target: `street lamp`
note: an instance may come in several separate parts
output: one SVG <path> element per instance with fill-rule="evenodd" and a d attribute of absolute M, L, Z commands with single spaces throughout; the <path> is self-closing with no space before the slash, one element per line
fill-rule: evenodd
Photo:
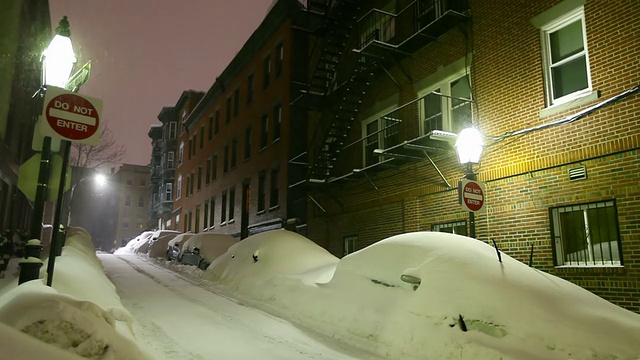
<path fill-rule="evenodd" d="M 455 146 L 460 164 L 467 166 L 466 167 L 465 179 L 476 181 L 477 177 L 473 170 L 473 165 L 479 163 L 482 154 L 484 143 L 481 132 L 476 127 L 470 127 L 462 130 L 459 135 L 455 143 Z M 473 211 L 469 211 L 470 227 L 470 235 L 473 239 L 476 237 L 475 230 L 475 216 Z"/>
<path fill-rule="evenodd" d="M 72 186 L 71 190 L 68 204 L 67 219 L 67 228 L 71 223 L 71 216 L 72 204 L 74 199 L 75 189 L 84 181 L 88 179 L 93 180 L 95 184 L 99 187 L 104 187 L 107 183 L 107 178 L 104 174 L 100 173 L 96 173 L 96 174 L 82 178 L 76 184 Z"/>
<path fill-rule="evenodd" d="M 56 34 L 47 48 L 43 53 L 43 82 L 39 97 L 43 97 L 47 86 L 65 87 L 74 65 L 77 60 L 74 54 L 70 38 L 69 23 L 65 15 L 56 29 Z M 51 137 L 45 136 L 43 140 L 37 186 L 30 235 L 30 239 L 35 240 L 40 239 L 42 230 L 42 221 L 45 201 L 47 196 L 51 156 Z M 21 262 L 19 284 L 39 278 L 39 270 L 42 264 L 39 260 L 39 251 L 31 253 L 33 259 L 25 259 Z M 38 243 L 37 248 L 41 247 Z"/>

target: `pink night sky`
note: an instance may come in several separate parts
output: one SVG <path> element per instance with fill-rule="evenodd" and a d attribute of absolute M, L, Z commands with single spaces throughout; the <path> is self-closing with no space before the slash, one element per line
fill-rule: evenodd
<path fill-rule="evenodd" d="M 157 0 L 149 1 L 115 0 L 50 0 L 52 31 L 64 15 L 68 16 L 75 53 L 78 58 L 78 67 L 91 60 L 92 72 L 89 81 L 80 89 L 80 93 L 101 99 L 104 105 L 102 119 L 113 132 L 118 142 L 126 147 L 127 154 L 123 162 L 142 165 L 149 165 L 152 142 L 147 134 L 151 125 L 161 123 L 156 119 L 163 106 L 174 106 L 184 89 L 207 91 L 217 77 L 226 67 L 255 30 L 266 15 L 274 0 Z"/>

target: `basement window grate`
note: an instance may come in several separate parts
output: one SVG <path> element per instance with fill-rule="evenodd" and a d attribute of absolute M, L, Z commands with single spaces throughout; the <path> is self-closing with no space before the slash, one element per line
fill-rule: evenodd
<path fill-rule="evenodd" d="M 586 166 L 582 166 L 578 167 L 569 169 L 568 172 L 569 180 L 572 181 L 584 180 L 587 179 L 587 175 Z"/>

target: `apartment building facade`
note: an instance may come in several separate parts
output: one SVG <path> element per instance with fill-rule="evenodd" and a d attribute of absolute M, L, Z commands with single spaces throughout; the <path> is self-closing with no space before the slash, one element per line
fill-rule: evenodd
<path fill-rule="evenodd" d="M 242 238 L 257 232 L 287 226 L 300 229 L 305 222 L 306 202 L 296 198 L 296 192 L 288 190 L 291 174 L 289 162 L 290 150 L 304 147 L 306 127 L 305 112 L 290 107 L 292 90 L 291 85 L 297 74 L 305 74 L 305 43 L 297 44 L 299 35 L 294 32 L 292 20 L 301 10 L 301 5 L 295 0 L 279 0 L 272 7 L 264 20 L 194 108 L 184 107 L 178 109 L 183 119 L 178 144 L 173 224 L 175 229 L 185 232 L 215 231 Z"/>
<path fill-rule="evenodd" d="M 638 94 L 640 49 L 635 39 L 640 38 L 640 2 L 607 2 L 575 0 L 507 1 L 407 1 L 373 1 L 367 5 L 352 1 L 323 2 L 308 0 L 308 6 L 324 17 L 324 23 L 309 23 L 310 34 L 317 34 L 318 52 L 311 53 L 310 74 L 301 104 L 309 104 L 310 120 L 308 135 L 311 150 L 292 157 L 309 170 L 298 184 L 308 197 L 308 236 L 339 257 L 393 235 L 413 231 L 447 231 L 467 235 L 470 231 L 469 215 L 458 204 L 457 182 L 467 171 L 458 163 L 453 143 L 460 130 L 473 124 L 485 135 L 485 148 L 480 163 L 472 169 L 486 186 L 485 211 L 475 214 L 476 238 L 492 244 L 494 240 L 501 251 L 537 268 L 569 280 L 622 307 L 640 313 L 640 229 L 637 225 L 640 194 L 638 165 L 640 98 Z M 341 23 L 352 24 L 353 32 L 315 32 L 321 28 L 336 28 Z M 319 81 L 329 69 L 331 81 Z M 333 62 L 338 49 L 345 55 Z"/>
<path fill-rule="evenodd" d="M 149 208 L 150 188 L 150 170 L 149 166 L 136 165 L 132 164 L 123 164 L 109 179 L 110 187 L 110 191 L 114 191 L 114 195 L 117 199 L 116 205 L 117 219 L 115 230 L 114 248 L 117 248 L 147 229 L 147 217 Z"/>
<path fill-rule="evenodd" d="M 163 108 L 158 116 L 161 125 L 151 125 L 148 135 L 152 141 L 151 178 L 151 190 L 149 220 L 149 227 L 153 229 L 167 229 L 171 227 L 173 208 L 173 191 L 175 184 L 175 173 L 176 161 L 179 118 L 178 112 L 174 106 Z M 182 103 L 188 101 L 194 105 L 205 93 L 191 90 L 184 92 L 176 106 L 183 107 Z"/>

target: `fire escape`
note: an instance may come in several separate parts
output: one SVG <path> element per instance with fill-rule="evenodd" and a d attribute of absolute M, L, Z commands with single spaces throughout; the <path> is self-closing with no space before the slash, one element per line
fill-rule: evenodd
<path fill-rule="evenodd" d="M 400 141 L 397 135 L 397 127 L 402 121 L 402 113 L 399 109 L 382 117 L 387 125 L 375 133 L 392 134 L 386 149 L 375 149 L 374 153 L 382 158 L 379 162 L 346 173 L 336 174 L 336 163 L 347 148 L 358 145 L 366 144 L 368 135 L 355 142 L 345 143 L 360 110 L 360 106 L 375 77 L 386 73 L 386 67 L 394 66 L 468 19 L 468 0 L 417 0 L 395 13 L 378 9 L 364 9 L 365 2 L 354 0 L 308 0 L 304 24 L 299 24 L 298 28 L 310 34 L 315 47 L 312 51 L 311 65 L 313 70 L 307 83 L 294 85 L 300 89 L 299 96 L 292 101 L 291 106 L 300 106 L 319 113 L 320 117 L 306 152 L 296 155 L 290 160 L 291 164 L 307 167 L 307 177 L 289 186 L 334 183 L 346 179 L 368 177 L 367 173 L 382 170 L 388 166 L 428 157 L 431 152 L 444 150 L 451 146 L 447 143 L 433 139 L 451 136 L 437 131 L 410 143 Z M 403 149 L 417 150 L 418 156 L 394 150 Z"/>

